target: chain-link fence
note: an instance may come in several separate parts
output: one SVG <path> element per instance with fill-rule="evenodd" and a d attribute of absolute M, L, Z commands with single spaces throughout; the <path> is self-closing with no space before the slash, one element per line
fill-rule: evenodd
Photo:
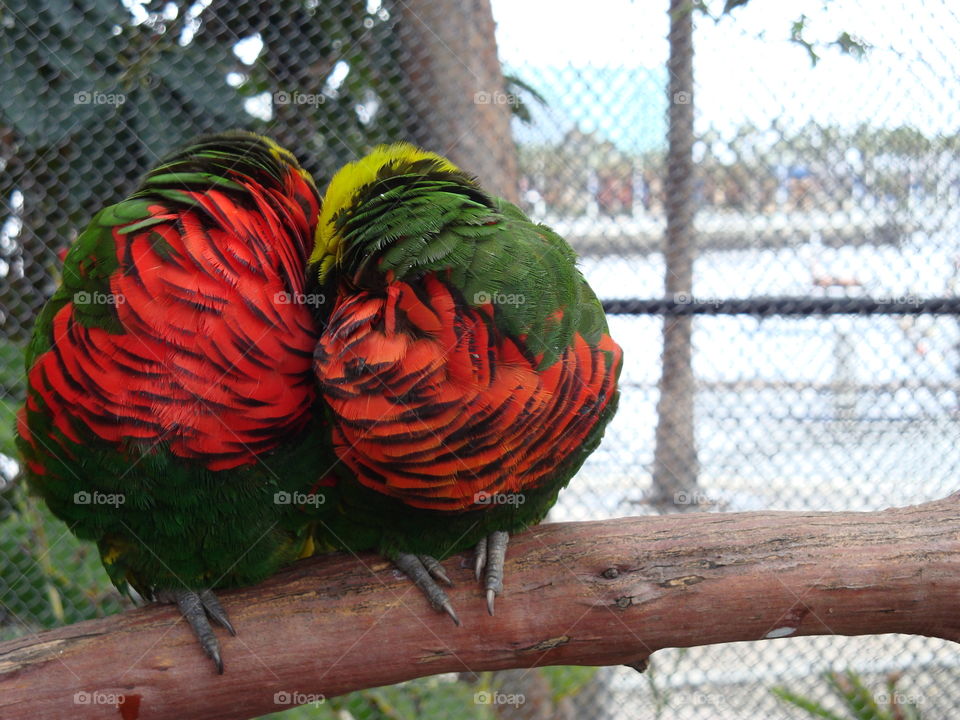
<path fill-rule="evenodd" d="M 960 325 L 958 321 L 960 146 L 960 16 L 948 3 L 814 1 L 784 4 L 755 0 L 726 16 L 712 2 L 696 11 L 694 84 L 668 95 L 668 3 L 493 2 L 496 39 L 486 3 L 221 0 L 190 2 L 3 0 L 0 13 L 0 473 L 7 477 L 0 505 L 0 639 L 119 610 L 125 603 L 107 582 L 93 547 L 80 544 L 17 486 L 12 416 L 23 397 L 22 353 L 36 311 L 53 290 L 61 252 L 99 207 L 121 198 L 162 155 L 200 133 L 239 127 L 266 133 L 294 151 L 322 187 L 336 168 L 378 142 L 409 138 L 447 154 L 568 238 L 583 256 L 583 272 L 612 309 L 611 330 L 625 350 L 621 408 L 605 439 L 551 514 L 552 520 L 593 519 L 681 509 L 874 509 L 938 498 L 955 489 L 960 456 Z M 928 719 L 952 717 L 960 699 L 956 652 L 941 641 L 913 637 L 802 638 L 658 652 L 645 677 L 627 669 L 521 671 L 470 678 L 443 677 L 353 696 L 337 707 L 357 717 L 809 718 L 808 714 L 777 699 L 770 688 L 783 686 L 836 710 L 823 671 L 853 669 L 880 695 L 888 674 L 903 673 L 897 687 Z M 693 312 L 690 408 L 678 418 L 691 430 L 683 467 L 664 459 L 658 427 L 664 327 Z M 683 201 L 694 215 L 693 286 L 663 299 L 668 266 L 663 244 L 670 204 Z M 668 196 L 667 118 L 674 103 L 695 107 L 694 173 L 688 198 Z M 490 697 L 525 698 L 505 705 L 476 703 L 478 687 Z M 333 718 L 335 703 L 290 714 Z"/>

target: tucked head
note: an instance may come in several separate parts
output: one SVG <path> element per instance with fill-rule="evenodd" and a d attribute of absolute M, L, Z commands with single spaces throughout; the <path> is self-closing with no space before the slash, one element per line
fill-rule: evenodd
<path fill-rule="evenodd" d="M 315 235 L 315 245 L 310 260 L 311 266 L 318 274 L 320 282 L 324 282 L 331 269 L 342 261 L 345 249 L 344 225 L 362 204 L 376 197 L 390 188 L 406 182 L 412 183 L 430 178 L 451 180 L 475 188 L 473 180 L 447 159 L 437 154 L 420 149 L 408 143 L 378 146 L 366 156 L 341 168 L 333 177 L 326 191 Z"/>

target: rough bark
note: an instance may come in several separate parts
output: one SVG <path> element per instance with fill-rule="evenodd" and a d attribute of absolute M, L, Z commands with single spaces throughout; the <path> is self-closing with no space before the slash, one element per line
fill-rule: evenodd
<path fill-rule="evenodd" d="M 695 249 L 694 236 L 694 217 L 695 213 L 693 147 L 694 136 L 693 121 L 693 2 L 689 0 L 671 0 L 668 72 L 668 146 L 666 186 L 666 231 L 664 240 L 666 296 L 686 303 L 691 298 Z M 653 488 L 648 501 L 659 509 L 690 510 L 696 506 L 698 463 L 695 441 L 694 414 L 694 381 L 691 344 L 692 318 L 688 316 L 664 316 L 663 349 L 653 474 Z"/>
<path fill-rule="evenodd" d="M 803 635 L 906 633 L 960 640 L 956 600 L 960 593 L 960 494 L 933 503 L 872 513 L 765 512 L 626 518 L 610 521 L 543 525 L 514 538 L 508 554 L 506 588 L 491 619 L 464 555 L 445 562 L 456 584 L 450 595 L 464 623 L 459 628 L 432 610 L 412 585 L 376 556 L 333 555 L 302 561 L 259 586 L 223 593 L 221 598 L 240 634 L 234 639 L 221 633 L 227 673 L 218 675 L 172 607 L 156 605 L 0 644 L 0 716 L 7 718 L 243 718 L 285 708 L 275 703 L 275 693 L 299 693 L 330 696 L 433 674 L 564 664 L 642 666 L 656 649 Z M 75 703 L 75 693 L 123 696 L 121 707 Z"/>
<path fill-rule="evenodd" d="M 401 4 L 400 40 L 404 50 L 404 70 L 410 84 L 408 96 L 411 110 L 417 120 L 411 124 L 414 141 L 446 156 L 478 177 L 481 184 L 492 192 L 516 203 L 519 189 L 516 153 L 510 130 L 511 104 L 516 100 L 506 92 L 495 39 L 495 27 L 489 0 L 409 0 Z"/>

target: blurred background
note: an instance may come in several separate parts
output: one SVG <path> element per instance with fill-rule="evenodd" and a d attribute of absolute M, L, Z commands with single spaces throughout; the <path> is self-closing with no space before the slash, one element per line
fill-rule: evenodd
<path fill-rule="evenodd" d="M 18 484 L 12 418 L 24 395 L 22 355 L 36 312 L 56 286 L 60 253 L 101 206 L 120 200 L 163 155 L 201 133 L 247 127 L 290 147 L 323 187 L 335 169 L 380 142 L 409 139 L 446 155 L 568 238 L 582 256 L 581 268 L 610 310 L 611 332 L 625 349 L 621 409 L 600 447 L 562 496 L 550 520 L 580 520 L 691 510 L 871 510 L 935 499 L 956 490 L 960 453 L 960 299 L 960 209 L 960 12 L 953 3 L 885 0 L 710 1 L 438 0 L 208 0 L 173 2 L 126 0 L 3 0 L 0 11 L 0 640 L 118 611 L 129 604 L 110 585 L 92 546 L 81 544 Z M 819 710 L 840 718 L 949 718 L 960 703 L 957 651 L 942 641 L 906 636 L 832 637 L 752 642 L 656 653 L 645 675 L 626 668 L 558 668 L 429 678 L 292 710 L 277 702 L 282 718 L 706 718 L 807 718 Z"/>

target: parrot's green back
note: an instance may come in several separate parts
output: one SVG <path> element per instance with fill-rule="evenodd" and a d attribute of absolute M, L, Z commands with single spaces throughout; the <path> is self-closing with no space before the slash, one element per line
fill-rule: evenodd
<path fill-rule="evenodd" d="M 28 396 L 18 416 L 18 440 L 29 485 L 78 537 L 97 542 L 107 571 L 119 587 L 129 583 L 148 598 L 165 588 L 210 588 L 255 583 L 311 549 L 313 522 L 324 513 L 327 488 L 317 469 L 330 466 L 328 432 L 318 406 L 310 360 L 317 334 L 309 309 L 291 299 L 302 296 L 306 256 L 319 208 L 314 184 L 289 153 L 267 139 L 241 132 L 206 138 L 168 159 L 127 199 L 98 213 L 66 254 L 61 285 L 39 315 L 27 358 Z"/>
<path fill-rule="evenodd" d="M 468 176 L 444 159 L 403 144 L 379 149 L 337 174 L 326 194 L 310 270 L 312 280 L 329 299 L 319 316 L 323 329 L 314 364 L 334 430 L 334 445 L 343 468 L 338 486 L 342 511 L 330 520 L 340 541 L 353 549 L 375 547 L 391 555 L 401 551 L 441 557 L 469 547 L 494 530 L 514 531 L 540 521 L 598 442 L 616 408 L 621 352 L 609 335 L 602 307 L 576 266 L 576 256 L 568 244 L 549 228 L 532 222 L 514 205 L 486 194 Z"/>

